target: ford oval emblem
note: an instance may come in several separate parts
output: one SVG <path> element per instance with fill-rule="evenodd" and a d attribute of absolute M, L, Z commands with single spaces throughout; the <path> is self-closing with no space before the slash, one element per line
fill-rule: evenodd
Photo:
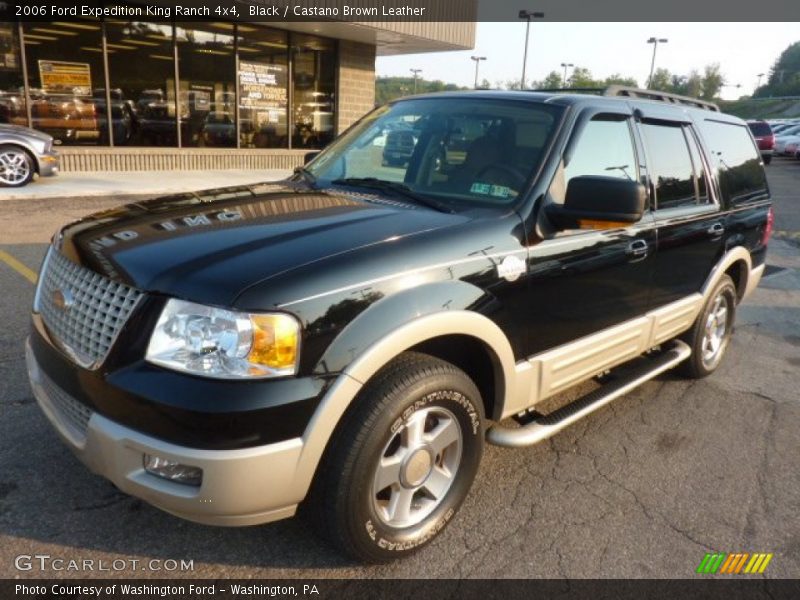
<path fill-rule="evenodd" d="M 67 289 L 57 289 L 52 294 L 52 298 L 54 306 L 59 309 L 65 311 L 70 309 L 75 303 L 74 297 L 71 291 Z"/>

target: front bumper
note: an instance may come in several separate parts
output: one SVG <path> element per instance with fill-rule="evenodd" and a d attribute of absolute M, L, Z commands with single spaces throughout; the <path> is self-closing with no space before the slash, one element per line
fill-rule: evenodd
<path fill-rule="evenodd" d="M 60 155 L 55 151 L 49 151 L 38 156 L 39 171 L 39 175 L 43 177 L 57 175 L 60 169 Z"/>
<path fill-rule="evenodd" d="M 70 396 L 43 372 L 36 360 L 29 340 L 26 344 L 26 361 L 30 382 L 38 404 L 64 441 L 81 461 L 94 472 L 110 480 L 121 490 L 176 516 L 208 525 L 243 526 L 268 522 L 292 516 L 307 490 L 308 477 L 299 476 L 298 471 L 305 441 L 299 437 L 267 445 L 229 450 L 212 450 L 189 448 L 162 441 L 121 425 L 93 411 Z M 202 485 L 194 487 L 172 482 L 146 472 L 143 467 L 144 454 L 154 455 L 203 469 Z"/>

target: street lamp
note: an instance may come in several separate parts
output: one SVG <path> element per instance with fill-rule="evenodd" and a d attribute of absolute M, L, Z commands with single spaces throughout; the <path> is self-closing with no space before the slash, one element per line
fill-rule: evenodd
<path fill-rule="evenodd" d="M 567 88 L 566 87 L 567 81 L 567 68 L 570 67 L 574 67 L 574 64 L 570 63 L 561 63 L 561 68 L 562 66 L 564 70 L 563 81 L 563 87 Z"/>
<path fill-rule="evenodd" d="M 524 19 L 527 21 L 526 28 L 525 47 L 524 48 L 522 72 L 520 90 L 525 89 L 526 69 L 527 54 L 528 48 L 530 24 L 532 18 L 536 18 L 541 19 L 545 16 L 543 12 L 523 10 L 520 10 L 518 16 L 520 19 Z"/>
<path fill-rule="evenodd" d="M 409 70 L 413 73 L 414 83 L 414 94 L 418 93 L 417 92 L 417 80 L 418 74 L 422 72 L 422 69 L 418 69 L 412 68 Z"/>
<path fill-rule="evenodd" d="M 648 44 L 654 44 L 651 66 L 650 74 L 647 87 L 649 89 L 652 84 L 657 47 L 659 43 L 667 43 L 669 39 L 652 37 L 647 40 Z"/>
<path fill-rule="evenodd" d="M 470 56 L 471 60 L 475 61 L 475 73 L 474 88 L 477 89 L 478 87 L 478 74 L 480 61 L 485 61 L 487 57 L 483 56 Z"/>
<path fill-rule="evenodd" d="M 761 87 L 761 80 L 765 74 L 766 73 L 760 73 L 757 75 L 758 79 L 756 89 L 757 89 Z"/>

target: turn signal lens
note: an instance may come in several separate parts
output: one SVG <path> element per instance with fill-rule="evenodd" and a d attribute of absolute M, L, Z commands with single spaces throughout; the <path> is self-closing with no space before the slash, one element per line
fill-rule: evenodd
<path fill-rule="evenodd" d="M 250 319 L 253 327 L 253 340 L 250 352 L 247 357 L 248 362 L 266 366 L 277 371 L 289 370 L 293 371 L 296 364 L 299 338 L 298 322 L 288 315 L 276 314 L 251 315 Z"/>

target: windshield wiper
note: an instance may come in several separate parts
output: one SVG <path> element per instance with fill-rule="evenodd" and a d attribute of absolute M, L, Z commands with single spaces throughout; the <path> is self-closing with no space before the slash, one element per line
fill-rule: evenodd
<path fill-rule="evenodd" d="M 313 189 L 317 189 L 317 179 L 315 175 L 304 166 L 299 166 L 294 169 L 294 175 L 300 175 L 305 182 Z"/>
<path fill-rule="evenodd" d="M 454 213 L 453 209 L 446 205 L 432 198 L 418 194 L 405 184 L 371 177 L 366 177 L 360 178 L 353 177 L 333 180 L 332 183 L 338 185 L 344 185 L 369 188 L 391 192 L 420 204 L 441 212 L 450 213 Z"/>

